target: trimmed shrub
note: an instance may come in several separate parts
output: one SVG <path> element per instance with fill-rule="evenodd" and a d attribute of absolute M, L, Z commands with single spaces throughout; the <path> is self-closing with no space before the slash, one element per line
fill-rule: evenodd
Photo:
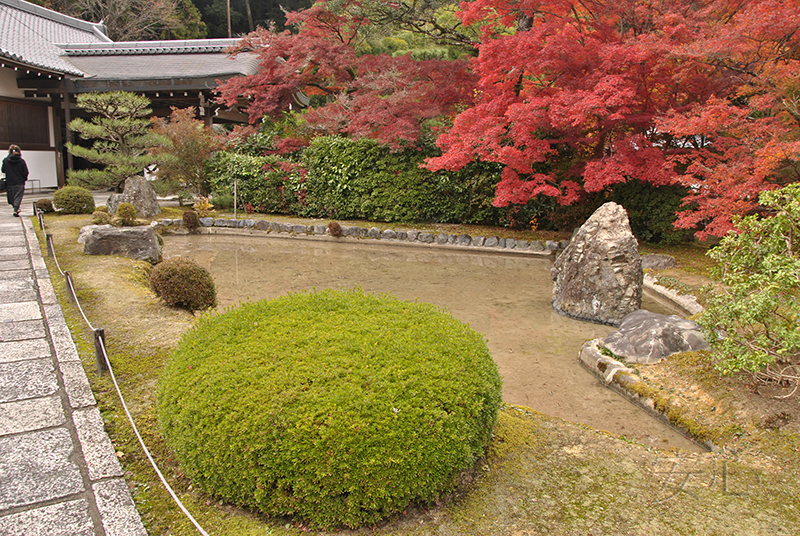
<path fill-rule="evenodd" d="M 97 206 L 95 209 L 95 211 L 105 212 L 108 213 L 109 211 L 107 206 L 105 205 L 100 205 L 102 206 Z"/>
<path fill-rule="evenodd" d="M 196 231 L 200 226 L 199 217 L 197 213 L 193 210 L 188 210 L 183 212 L 182 218 L 184 226 L 191 232 Z"/>
<path fill-rule="evenodd" d="M 60 212 L 66 214 L 93 214 L 95 206 L 94 199 L 90 191 L 82 187 L 68 185 L 56 191 L 53 197 L 53 206 Z"/>
<path fill-rule="evenodd" d="M 116 212 L 116 216 L 118 221 L 120 225 L 125 226 L 130 226 L 134 225 L 137 216 L 137 212 L 135 206 L 131 203 L 127 202 L 123 202 L 118 205 Z"/>
<path fill-rule="evenodd" d="M 36 201 L 35 205 L 38 211 L 45 213 L 50 213 L 54 211 L 53 203 L 51 199 L 43 198 Z"/>
<path fill-rule="evenodd" d="M 501 402 L 501 378 L 481 335 L 431 304 L 403 302 L 389 295 L 374 296 L 357 289 L 294 294 L 268 301 L 244 304 L 223 314 L 204 316 L 185 334 L 160 377 L 157 395 L 159 422 L 167 442 L 195 485 L 213 496 L 275 516 L 291 515 L 317 527 L 371 525 L 407 507 L 411 502 L 432 503 L 456 488 L 460 475 L 485 454 Z"/>
<path fill-rule="evenodd" d="M 150 283 L 153 290 L 167 305 L 186 309 L 193 313 L 197 311 L 212 308 L 217 305 L 216 287 L 210 273 L 205 269 L 187 258 L 179 257 L 174 257 L 165 260 L 155 266 L 150 275 Z"/>
<path fill-rule="evenodd" d="M 98 225 L 102 225 L 111 224 L 112 220 L 112 216 L 108 212 L 97 210 L 92 213 L 92 220 L 93 224 Z"/>

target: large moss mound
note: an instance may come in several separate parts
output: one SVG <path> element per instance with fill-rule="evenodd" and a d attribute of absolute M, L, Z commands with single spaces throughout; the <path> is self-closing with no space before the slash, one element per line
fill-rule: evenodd
<path fill-rule="evenodd" d="M 269 515 L 291 515 L 319 527 L 370 525 L 416 502 L 432 502 L 455 488 L 460 472 L 471 468 L 488 445 L 501 401 L 501 378 L 481 335 L 433 305 L 403 302 L 389 295 L 375 296 L 356 290 L 296 294 L 273 300 L 246 304 L 222 314 L 205 316 L 185 335 L 161 376 L 158 392 L 159 421 L 169 445 L 175 451 L 184 471 L 206 492 L 232 503 L 247 506 Z"/>

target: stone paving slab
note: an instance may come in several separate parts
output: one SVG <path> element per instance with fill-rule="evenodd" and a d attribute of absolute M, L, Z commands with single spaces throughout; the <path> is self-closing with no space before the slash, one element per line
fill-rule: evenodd
<path fill-rule="evenodd" d="M 80 361 L 70 362 L 60 363 L 59 368 L 62 375 L 65 390 L 71 407 L 76 408 L 91 406 L 97 403 L 91 390 L 86 374 Z"/>
<path fill-rule="evenodd" d="M 25 245 L 21 247 L 0 247 L 0 256 L 6 260 L 23 259 L 28 259 L 28 249 Z"/>
<path fill-rule="evenodd" d="M 26 279 L 30 279 L 31 277 L 30 269 L 19 269 L 15 270 L 4 270 L 0 271 L 0 280 Z"/>
<path fill-rule="evenodd" d="M 0 322 L 0 342 L 9 341 L 19 341 L 29 339 L 42 338 L 46 336 L 43 320 L 27 320 L 29 321 L 11 322 Z"/>
<path fill-rule="evenodd" d="M 38 359 L 4 363 L 0 363 L 0 402 L 6 402 L 53 395 L 58 389 L 58 383 L 55 373 L 52 359 Z"/>
<path fill-rule="evenodd" d="M 0 292 L 21 291 L 34 289 L 33 277 L 27 277 L 29 278 L 22 279 L 0 280 Z"/>
<path fill-rule="evenodd" d="M 31 339 L 22 341 L 4 342 L 0 342 L 0 363 L 48 357 L 52 355 L 49 343 L 45 338 Z"/>
<path fill-rule="evenodd" d="M 15 322 L 27 320 L 42 319 L 42 314 L 37 301 L 28 301 L 9 304 L 0 304 L 0 322 L 10 321 Z"/>
<path fill-rule="evenodd" d="M 0 488 L 0 509 L 46 501 L 84 492 L 83 480 L 79 469 L 70 459 L 73 453 L 72 443 L 68 431 L 64 427 L 0 438 L 0 480 L 3 484 Z"/>
<path fill-rule="evenodd" d="M 0 518 L 0 536 L 95 536 L 92 519 L 89 514 L 88 502 L 84 499 L 53 504 Z"/>
<path fill-rule="evenodd" d="M 28 289 L 16 290 L 10 290 L 0 291 L 0 303 L 10 303 L 26 301 L 33 301 L 37 299 L 37 294 L 31 283 Z"/>
<path fill-rule="evenodd" d="M 11 270 L 25 270 L 31 267 L 30 263 L 28 259 L 21 259 L 17 260 L 0 260 L 0 271 Z"/>
<path fill-rule="evenodd" d="M 101 515 L 103 526 L 107 536 L 148 536 L 141 523 L 139 515 L 132 500 L 126 482 L 121 479 L 113 479 L 100 482 L 93 485 L 93 490 Z"/>
<path fill-rule="evenodd" d="M 0 235 L 0 248 L 13 247 L 17 247 L 26 246 L 26 241 L 24 236 L 4 234 L 5 235 Z"/>
<path fill-rule="evenodd" d="M 0 436 L 14 434 L 63 425 L 67 421 L 63 408 L 60 397 L 56 396 L 0 403 Z"/>

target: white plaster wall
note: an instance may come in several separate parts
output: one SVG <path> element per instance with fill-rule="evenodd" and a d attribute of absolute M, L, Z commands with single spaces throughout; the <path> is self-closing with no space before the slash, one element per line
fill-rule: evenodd
<path fill-rule="evenodd" d="M 17 72 L 10 68 L 0 68 L 0 96 L 7 96 L 5 97 L 24 99 L 24 90 L 18 88 L 16 80 L 17 78 Z"/>
<path fill-rule="evenodd" d="M 22 155 L 29 169 L 29 180 L 26 186 L 26 191 L 32 191 L 39 188 L 57 188 L 57 174 L 56 161 L 57 153 L 53 151 L 31 151 L 23 151 Z M 7 152 L 3 152 L 2 158 L 7 157 Z"/>
<path fill-rule="evenodd" d="M 56 158 L 57 154 L 55 151 L 24 151 L 23 156 L 29 168 L 29 182 L 25 190 L 31 190 L 38 187 L 45 188 L 54 188 L 58 187 L 57 178 Z M 31 182 L 31 178 L 40 181 L 39 183 Z"/>

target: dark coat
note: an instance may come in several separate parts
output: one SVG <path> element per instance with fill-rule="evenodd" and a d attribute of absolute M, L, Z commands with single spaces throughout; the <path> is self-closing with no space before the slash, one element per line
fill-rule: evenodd
<path fill-rule="evenodd" d="M 20 155 L 15 154 L 11 154 L 4 159 L 2 165 L 2 171 L 6 176 L 7 185 L 22 185 L 27 181 L 29 173 L 27 166 L 25 162 Z"/>

